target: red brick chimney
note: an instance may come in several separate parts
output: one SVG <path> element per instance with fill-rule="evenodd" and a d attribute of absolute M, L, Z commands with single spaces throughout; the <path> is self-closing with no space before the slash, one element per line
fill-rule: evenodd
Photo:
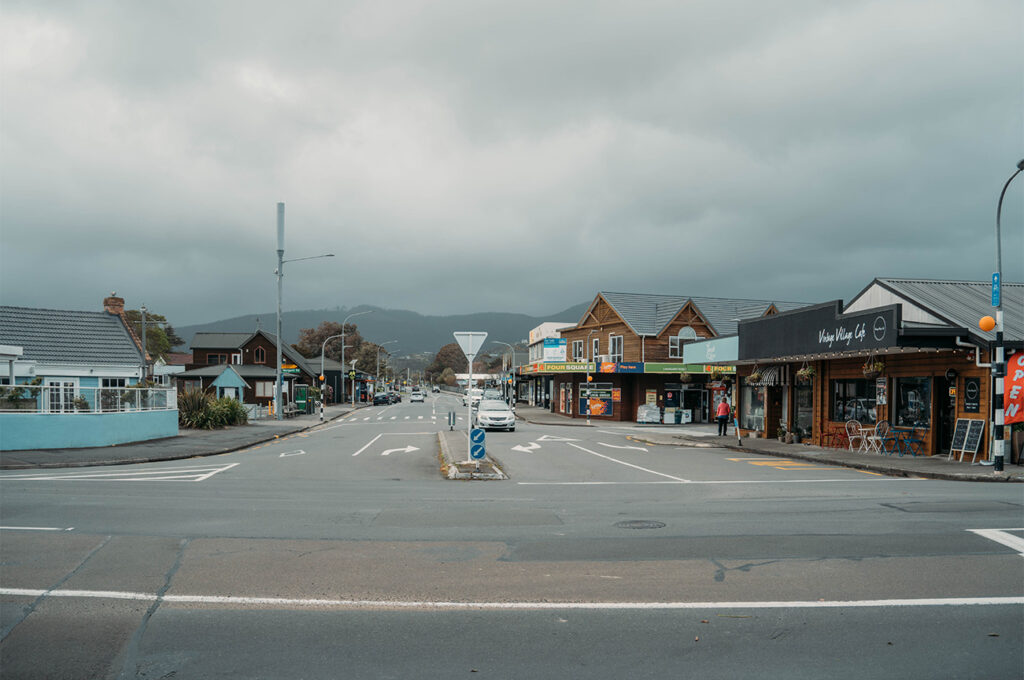
<path fill-rule="evenodd" d="M 113 315 L 124 315 L 124 306 L 125 300 L 120 297 L 116 297 L 116 291 L 110 294 L 112 295 L 104 299 L 103 304 L 105 311 Z"/>

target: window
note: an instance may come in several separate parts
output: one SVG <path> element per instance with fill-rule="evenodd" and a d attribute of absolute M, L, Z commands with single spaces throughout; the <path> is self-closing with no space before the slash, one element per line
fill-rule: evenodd
<path fill-rule="evenodd" d="M 257 347 L 254 351 L 254 363 L 259 364 L 266 364 L 266 350 L 262 347 Z"/>
<path fill-rule="evenodd" d="M 683 354 L 683 345 L 682 338 L 675 336 L 671 336 L 669 339 L 669 358 L 682 358 Z"/>
<path fill-rule="evenodd" d="M 830 410 L 832 422 L 842 422 L 855 420 L 863 424 L 876 422 L 876 397 L 875 384 L 874 380 L 856 379 L 848 380 L 831 380 L 831 400 Z"/>
<path fill-rule="evenodd" d="M 125 378 L 101 378 L 101 387 L 108 388 L 118 387 L 123 388 L 127 386 Z"/>
<path fill-rule="evenodd" d="M 794 390 L 795 402 L 796 406 L 795 413 L 795 426 L 810 436 L 813 426 L 813 387 L 810 385 L 803 386 L 797 385 Z"/>
<path fill-rule="evenodd" d="M 590 359 L 592 360 L 600 354 L 600 342 L 599 338 L 594 337 L 592 341 L 592 351 Z"/>
<path fill-rule="evenodd" d="M 764 399 L 764 390 L 758 386 L 751 386 L 746 384 L 746 379 L 743 379 L 744 383 L 742 387 L 739 411 L 738 416 L 741 428 L 751 430 L 764 431 L 765 404 Z"/>
<path fill-rule="evenodd" d="M 53 412 L 70 412 L 74 410 L 73 401 L 76 396 L 76 382 L 65 380 L 47 380 L 46 384 L 47 386 L 46 394 L 47 400 L 46 411 Z"/>
<path fill-rule="evenodd" d="M 573 360 L 578 361 L 584 360 L 584 340 L 577 340 L 573 341 L 572 348 L 572 354 Z"/>
<path fill-rule="evenodd" d="M 240 365 L 242 362 L 242 357 L 241 353 L 233 353 L 231 356 L 231 363 L 235 365 Z"/>
<path fill-rule="evenodd" d="M 207 364 L 210 365 L 224 364 L 227 363 L 227 354 L 221 353 L 208 353 L 207 356 Z"/>
<path fill-rule="evenodd" d="M 611 360 L 617 362 L 622 361 L 623 355 L 623 336 L 609 336 L 609 353 Z"/>
<path fill-rule="evenodd" d="M 896 380 L 896 420 L 894 424 L 898 426 L 928 428 L 930 427 L 930 411 L 931 407 L 930 378 L 924 377 L 917 377 L 913 378 L 900 378 Z"/>
<path fill-rule="evenodd" d="M 184 390 L 202 390 L 202 380 L 182 380 Z"/>
<path fill-rule="evenodd" d="M 258 397 L 269 398 L 273 397 L 274 391 L 274 381 L 257 381 L 255 387 L 255 396 Z"/>

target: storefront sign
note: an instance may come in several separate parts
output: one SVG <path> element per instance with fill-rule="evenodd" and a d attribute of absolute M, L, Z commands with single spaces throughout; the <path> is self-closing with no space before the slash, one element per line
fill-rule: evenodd
<path fill-rule="evenodd" d="M 887 405 L 887 378 L 883 377 L 876 378 L 876 407 L 880 405 Z"/>
<path fill-rule="evenodd" d="M 589 414 L 593 416 L 607 416 L 612 415 L 613 403 L 613 386 L 609 383 L 593 383 L 589 385 L 580 383 L 579 390 L 580 397 L 579 406 L 581 415 L 588 413 L 588 403 L 589 405 Z"/>
<path fill-rule="evenodd" d="M 1004 422 L 1007 424 L 1024 422 L 1024 351 L 1018 351 L 1007 360 L 1007 374 L 1004 380 Z"/>
<path fill-rule="evenodd" d="M 725 374 L 731 374 L 735 373 L 735 366 L 722 366 L 695 364 L 673 363 L 648 362 L 643 364 L 643 372 L 650 374 L 690 373 L 699 374 L 710 374 L 715 372 L 719 372 Z"/>
<path fill-rule="evenodd" d="M 544 362 L 565 362 L 567 357 L 566 347 L 567 345 L 567 340 L 563 338 L 548 338 L 543 340 L 543 352 L 542 357 Z"/>
<path fill-rule="evenodd" d="M 533 372 L 542 373 L 588 372 L 586 371 L 594 372 L 595 368 L 595 364 L 587 362 L 539 362 L 532 365 Z"/>
<path fill-rule="evenodd" d="M 683 359 L 686 364 L 702 364 L 712 362 L 723 362 L 734 361 L 738 359 L 738 336 L 719 338 L 688 343 L 683 348 Z"/>
<path fill-rule="evenodd" d="M 650 406 L 657 406 L 657 390 L 653 389 L 647 389 L 646 392 L 646 398 L 645 403 Z"/>
<path fill-rule="evenodd" d="M 612 388 L 612 402 L 622 402 L 621 395 L 621 388 Z"/>
<path fill-rule="evenodd" d="M 897 346 L 900 321 L 900 306 L 893 305 L 845 315 L 841 313 L 842 304 L 839 300 L 771 316 L 739 322 L 739 356 L 740 360 L 777 358 L 792 356 L 882 349 Z"/>

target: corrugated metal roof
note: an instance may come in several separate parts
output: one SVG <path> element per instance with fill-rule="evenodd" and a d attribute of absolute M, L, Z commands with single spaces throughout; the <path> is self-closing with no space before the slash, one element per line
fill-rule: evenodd
<path fill-rule="evenodd" d="M 773 303 L 780 312 L 805 306 L 809 303 L 705 297 L 695 297 L 649 294 L 601 292 L 602 296 L 637 335 L 656 336 L 665 329 L 687 303 L 692 301 L 694 305 L 719 336 L 735 334 L 737 330 L 737 319 L 759 318 Z"/>
<path fill-rule="evenodd" d="M 119 317 L 105 312 L 54 310 L 5 306 L 0 306 L 0 344 L 20 346 L 24 348 L 23 359 L 55 364 L 120 365 L 142 365 L 142 354 Z"/>
<path fill-rule="evenodd" d="M 995 341 L 995 332 L 982 332 L 978 326 L 979 319 L 985 315 L 995 316 L 995 310 L 991 305 L 991 282 L 911 279 L 893 278 L 877 278 L 878 283 L 948 322 L 951 326 L 969 328 L 973 333 L 990 341 Z M 1004 339 L 1024 339 L 1024 283 L 1013 283 L 1003 282 L 1001 287 L 1004 323 Z"/>

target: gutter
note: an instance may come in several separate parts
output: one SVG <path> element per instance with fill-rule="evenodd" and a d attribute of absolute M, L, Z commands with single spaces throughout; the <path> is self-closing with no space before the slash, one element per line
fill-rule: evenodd
<path fill-rule="evenodd" d="M 959 336 L 957 336 L 955 340 L 956 346 L 975 349 L 975 365 L 979 368 L 991 368 L 992 364 L 990 363 L 980 363 L 980 356 L 981 348 L 978 346 L 967 342 L 963 342 Z"/>

